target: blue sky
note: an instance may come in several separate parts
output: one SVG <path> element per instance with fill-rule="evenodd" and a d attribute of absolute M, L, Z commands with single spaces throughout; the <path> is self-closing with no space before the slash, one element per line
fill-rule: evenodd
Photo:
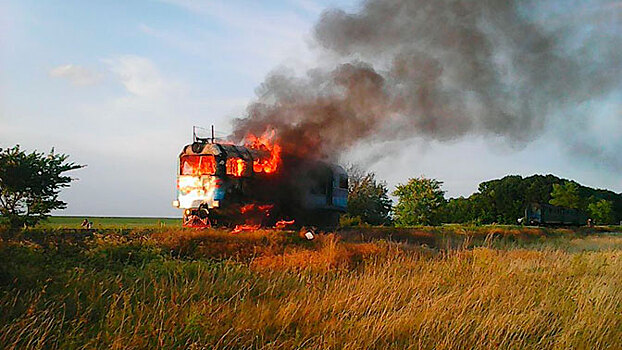
<path fill-rule="evenodd" d="M 334 6 L 352 10 L 358 7 L 358 1 L 287 0 L 283 1 L 204 1 L 182 0 L 156 1 L 0 1 L 0 148 L 18 143 L 27 150 L 47 151 L 52 147 L 71 156 L 71 160 L 88 166 L 72 174 L 79 179 L 62 196 L 69 204 L 67 209 L 56 214 L 77 215 L 174 216 L 179 214 L 170 204 L 174 198 L 176 158 L 182 146 L 189 142 L 193 125 L 208 126 L 213 123 L 222 134 L 229 132 L 231 119 L 242 115 L 256 88 L 273 68 L 284 66 L 301 72 L 317 63 L 318 55 L 311 41 L 310 30 L 323 9 Z M 525 147 L 516 149 L 500 140 L 477 137 L 442 143 L 419 140 L 361 147 L 348 153 L 343 162 L 361 162 L 391 186 L 422 174 L 443 180 L 449 196 L 468 195 L 476 189 L 479 182 L 509 174 L 551 173 L 576 180 L 586 185 L 622 191 L 622 176 L 605 164 L 574 156 L 560 141 L 559 132 L 551 131 Z M 605 116 L 589 127 L 593 132 L 579 137 L 596 147 L 622 147 L 622 142 L 602 144 L 596 134 L 622 135 L 620 93 L 615 93 L 604 103 L 582 106 L 590 113 Z M 383 149 L 391 149 L 390 156 L 384 156 Z"/>

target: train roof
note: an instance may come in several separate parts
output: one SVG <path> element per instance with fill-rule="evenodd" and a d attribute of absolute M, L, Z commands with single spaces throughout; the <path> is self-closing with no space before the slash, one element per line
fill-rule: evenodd
<path fill-rule="evenodd" d="M 226 157 L 236 157 L 244 159 L 253 159 L 262 158 L 268 156 L 269 152 L 231 144 L 213 143 L 206 143 L 197 142 L 184 146 L 181 155 L 208 155 L 219 156 L 223 155 Z"/>
<path fill-rule="evenodd" d="M 253 159 L 266 158 L 270 156 L 270 153 L 266 150 L 260 150 L 232 144 L 201 142 L 195 142 L 184 146 L 180 155 L 210 155 L 217 156 L 234 157 L 252 161 Z M 323 167 L 331 169 L 334 173 L 348 175 L 344 168 L 337 164 L 318 160 L 305 160 L 304 162 L 309 165 L 314 164 L 315 167 Z"/>

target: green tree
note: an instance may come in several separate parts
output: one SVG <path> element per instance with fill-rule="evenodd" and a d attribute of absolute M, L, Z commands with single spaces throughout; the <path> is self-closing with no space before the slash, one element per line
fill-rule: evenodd
<path fill-rule="evenodd" d="M 373 172 L 364 172 L 359 168 L 351 165 L 348 169 L 348 186 L 349 190 L 347 214 L 352 218 L 360 218 L 361 221 L 372 225 L 387 225 L 391 224 L 391 212 L 392 204 L 391 200 L 388 196 L 388 190 L 386 183 L 377 181 Z"/>
<path fill-rule="evenodd" d="M 462 222 L 515 224 L 517 219 L 523 216 L 525 208 L 531 203 L 548 203 L 552 198 L 553 187 L 556 183 L 555 200 L 561 200 L 568 192 L 576 194 L 580 198 L 572 195 L 570 201 L 566 200 L 558 205 L 576 207 L 587 212 L 589 204 L 602 199 L 612 202 L 613 214 L 612 222 L 619 222 L 622 218 L 622 195 L 608 190 L 588 188 L 570 180 L 560 178 L 549 174 L 550 175 L 535 175 L 523 178 L 521 176 L 511 175 L 502 178 L 483 182 L 479 184 L 478 191 L 467 198 L 454 198 L 449 200 L 443 211 L 442 222 Z M 570 187 L 571 191 L 565 191 L 565 187 Z M 577 191 L 573 191 L 576 185 Z M 573 183 L 568 186 L 567 182 Z"/>
<path fill-rule="evenodd" d="M 68 156 L 63 154 L 55 154 L 53 149 L 48 155 L 34 151 L 28 154 L 23 151 L 17 145 L 11 148 L 4 149 L 0 148 L 0 214 L 7 219 L 12 228 L 24 226 L 33 226 L 41 220 L 47 218 L 52 210 L 66 208 L 66 203 L 58 199 L 60 189 L 68 186 L 73 179 L 68 176 L 62 176 L 64 172 L 80 168 L 84 166 L 66 162 Z"/>
<path fill-rule="evenodd" d="M 397 226 L 428 225 L 435 225 L 440 223 L 440 210 L 445 203 L 444 192 L 441 188 L 442 182 L 432 179 L 422 177 L 418 178 L 412 178 L 405 184 L 398 184 L 393 194 L 398 197 L 398 202 L 394 209 L 395 221 Z"/>
<path fill-rule="evenodd" d="M 452 198 L 447 201 L 446 205 L 443 206 L 441 210 L 441 217 L 440 221 L 447 223 L 471 223 L 475 222 L 478 218 L 474 211 L 474 202 L 468 199 L 463 197 L 457 198 Z"/>
<path fill-rule="evenodd" d="M 593 219 L 595 219 L 597 223 L 604 224 L 608 224 L 612 223 L 614 219 L 613 210 L 613 206 L 612 202 L 602 199 L 601 200 L 588 204 L 588 211 Z"/>
<path fill-rule="evenodd" d="M 553 205 L 576 209 L 580 207 L 580 200 L 579 191 L 578 187 L 576 183 L 570 181 L 566 181 L 563 185 L 557 184 L 553 184 L 553 189 L 551 193 L 551 200 L 548 202 Z"/>

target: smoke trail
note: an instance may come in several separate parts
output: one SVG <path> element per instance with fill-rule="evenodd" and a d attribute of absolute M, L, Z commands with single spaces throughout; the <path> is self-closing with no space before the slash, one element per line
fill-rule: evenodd
<path fill-rule="evenodd" d="M 472 134 L 502 136 L 512 143 L 523 144 L 538 136 L 544 127 L 566 122 L 559 112 L 582 102 L 603 98 L 622 86 L 622 40 L 620 32 L 620 6 L 591 2 L 587 4 L 591 20 L 583 24 L 581 15 L 556 21 L 538 15 L 548 4 L 505 0 L 468 1 L 464 0 L 367 0 L 357 13 L 347 13 L 339 9 L 325 10 L 314 29 L 314 39 L 328 57 L 338 57 L 333 69 L 311 69 L 302 78 L 286 72 L 273 72 L 257 90 L 258 98 L 248 108 L 248 116 L 235 121 L 233 137 L 240 140 L 248 133 L 262 133 L 268 127 L 275 128 L 285 150 L 294 151 L 301 155 L 330 158 L 360 142 L 370 139 L 390 140 L 420 137 L 444 141 Z"/>

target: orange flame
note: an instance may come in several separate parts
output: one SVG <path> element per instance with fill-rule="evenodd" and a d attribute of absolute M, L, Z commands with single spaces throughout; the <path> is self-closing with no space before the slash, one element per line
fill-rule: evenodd
<path fill-rule="evenodd" d="M 265 213 L 271 210 L 274 206 L 273 204 L 255 205 L 257 204 L 250 203 L 252 204 L 247 204 L 243 206 L 239 209 L 242 214 L 245 214 L 252 211 L 253 212 L 263 212 Z"/>
<path fill-rule="evenodd" d="M 183 155 L 180 159 L 180 175 L 191 175 L 195 176 L 204 175 L 211 175 L 215 174 L 216 170 L 216 161 L 214 156 L 208 155 Z"/>
<path fill-rule="evenodd" d="M 236 225 L 234 229 L 233 229 L 231 233 L 234 234 L 241 233 L 239 232 L 246 231 L 250 231 L 259 229 L 262 226 L 260 225 Z"/>
<path fill-rule="evenodd" d="M 232 175 L 238 177 L 240 177 L 244 175 L 246 168 L 246 164 L 243 159 L 237 158 L 228 158 L 226 164 L 226 171 L 227 175 Z"/>
<path fill-rule="evenodd" d="M 275 228 L 280 229 L 282 229 L 288 226 L 290 226 L 294 224 L 295 222 L 295 220 L 288 220 L 290 221 L 284 220 L 280 220 L 275 224 Z"/>
<path fill-rule="evenodd" d="M 265 212 L 270 210 L 275 206 L 272 204 L 267 204 L 263 205 L 259 205 L 259 207 L 258 207 L 260 211 L 264 211 Z"/>
<path fill-rule="evenodd" d="M 264 150 L 270 152 L 270 158 L 256 159 L 253 162 L 253 170 L 257 173 L 263 172 L 267 174 L 274 173 L 278 168 L 281 158 L 281 147 L 273 141 L 275 134 L 275 130 L 263 132 L 265 133 L 259 137 L 258 137 L 253 134 L 248 134 L 246 138 L 247 146 L 254 149 Z"/>

